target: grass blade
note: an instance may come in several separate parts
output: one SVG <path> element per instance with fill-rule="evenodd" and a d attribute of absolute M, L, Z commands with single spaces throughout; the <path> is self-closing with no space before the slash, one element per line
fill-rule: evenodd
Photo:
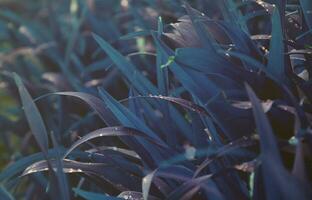
<path fill-rule="evenodd" d="M 140 74 L 140 73 L 132 63 L 131 63 L 122 55 L 108 43 L 99 36 L 95 34 L 93 34 L 94 39 L 95 39 L 100 46 L 112 60 L 123 74 L 135 87 L 140 93 L 144 95 L 153 94 L 158 94 L 158 91 L 156 87 L 146 78 Z"/>
<path fill-rule="evenodd" d="M 35 138 L 37 143 L 39 146 L 42 152 L 47 155 L 48 147 L 49 144 L 48 139 L 48 135 L 42 118 L 37 107 L 33 101 L 32 98 L 27 90 L 24 85 L 20 77 L 15 73 L 13 73 L 13 76 L 19 92 L 26 117 L 30 127 L 31 131 Z"/>
<path fill-rule="evenodd" d="M 160 143 L 159 143 L 152 138 L 149 137 L 145 134 L 139 131 L 132 128 L 122 127 L 109 127 L 105 128 L 99 129 L 88 134 L 83 137 L 74 143 L 65 154 L 63 157 L 64 158 L 65 158 L 76 148 L 80 145 L 88 141 L 99 137 L 110 136 L 137 136 L 142 137 L 151 142 L 153 142 L 152 143 L 164 148 L 168 148 L 165 146 L 164 146 Z"/>
<path fill-rule="evenodd" d="M 122 200 L 121 198 L 113 197 L 98 193 L 90 192 L 76 188 L 73 188 L 73 191 L 78 195 L 87 200 Z"/>
<path fill-rule="evenodd" d="M 275 9 L 272 16 L 272 34 L 271 32 L 272 37 L 270 41 L 270 50 L 268 60 L 268 71 L 275 77 L 281 81 L 285 80 L 286 79 L 284 66 L 285 66 L 284 54 L 284 50 L 283 33 L 281 21 L 280 14 L 278 9 Z"/>
<path fill-rule="evenodd" d="M 15 199 L 4 187 L 0 187 L 0 199 L 3 200 L 15 200 Z"/>
<path fill-rule="evenodd" d="M 261 167 L 264 181 L 266 197 L 268 200 L 281 199 L 289 199 L 293 200 L 298 199 L 309 199 L 310 194 L 305 188 L 305 187 L 301 185 L 299 181 L 289 174 L 284 167 L 281 159 L 280 154 L 277 143 L 274 136 L 271 126 L 268 119 L 265 114 L 259 100 L 256 95 L 253 91 L 250 86 L 246 85 L 246 89 L 251 102 L 253 106 L 253 112 L 257 128 L 257 131 L 260 137 L 261 157 L 262 166 Z"/>
<path fill-rule="evenodd" d="M 303 11 L 306 23 L 310 30 L 312 29 L 312 1 L 310 0 L 299 0 L 301 7 Z"/>

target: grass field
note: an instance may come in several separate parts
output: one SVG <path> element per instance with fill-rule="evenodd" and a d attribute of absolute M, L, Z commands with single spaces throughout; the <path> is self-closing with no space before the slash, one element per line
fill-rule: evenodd
<path fill-rule="evenodd" d="M 102 200 L 182 200 L 195 199 L 230 200 L 234 199 L 271 200 L 284 199 L 297 200 L 312 199 L 311 185 L 312 173 L 312 0 L 306 0 L 74 0 L 0 0 L 0 193 L 0 200 L 67 200 L 71 199 Z"/>

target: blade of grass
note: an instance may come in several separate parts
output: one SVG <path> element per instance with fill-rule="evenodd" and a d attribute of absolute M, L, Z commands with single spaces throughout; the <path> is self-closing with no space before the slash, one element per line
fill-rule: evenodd
<path fill-rule="evenodd" d="M 76 194 L 87 200 L 122 200 L 122 198 L 113 197 L 106 195 L 98 193 L 90 192 L 76 188 L 73 188 L 73 190 L 75 193 Z"/>
<path fill-rule="evenodd" d="M 305 20 L 310 30 L 312 29 L 312 1 L 310 0 L 299 0 L 301 7 L 303 11 Z"/>
<path fill-rule="evenodd" d="M 0 199 L 3 200 L 15 200 L 15 199 L 2 185 L 0 188 Z"/>
<path fill-rule="evenodd" d="M 280 14 L 278 9 L 275 9 L 272 16 L 272 34 L 271 32 L 272 37 L 270 41 L 270 50 L 268 60 L 268 65 L 267 67 L 269 72 L 280 81 L 285 81 L 286 77 L 285 76 L 285 70 L 284 65 L 285 67 L 284 50 L 283 33 L 281 21 Z"/>
<path fill-rule="evenodd" d="M 261 157 L 262 166 L 261 166 L 264 182 L 265 192 L 267 199 L 271 200 L 276 199 L 290 199 L 294 200 L 299 198 L 300 199 L 308 199 L 310 195 L 305 186 L 301 185 L 299 181 L 289 174 L 283 165 L 278 146 L 271 127 L 269 121 L 264 112 L 261 104 L 255 93 L 253 91 L 250 86 L 246 84 L 246 89 L 251 102 L 253 106 L 253 112 L 257 128 L 257 131 L 260 137 Z"/>
<path fill-rule="evenodd" d="M 47 155 L 48 147 L 49 144 L 47 131 L 46 129 L 42 118 L 37 107 L 33 101 L 32 98 L 25 87 L 20 77 L 16 73 L 12 73 L 19 92 L 21 99 L 24 111 L 31 130 L 35 138 L 37 143 L 44 154 Z"/>

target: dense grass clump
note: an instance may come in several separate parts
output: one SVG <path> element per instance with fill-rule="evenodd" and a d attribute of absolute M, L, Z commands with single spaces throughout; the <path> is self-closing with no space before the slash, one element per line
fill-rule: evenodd
<path fill-rule="evenodd" d="M 312 0 L 217 0 L 80 0 L 30 1 L 0 0 L 0 117 L 1 121 L 0 146 L 0 199 L 19 199 L 32 200 L 55 199 L 110 199 L 157 200 L 196 199 L 262 199 L 311 199 L 312 111 Z"/>

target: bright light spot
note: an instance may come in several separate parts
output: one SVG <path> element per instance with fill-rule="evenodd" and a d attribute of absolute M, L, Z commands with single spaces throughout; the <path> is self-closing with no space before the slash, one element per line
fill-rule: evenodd
<path fill-rule="evenodd" d="M 196 148 L 193 148 L 195 147 L 189 145 L 185 145 L 185 157 L 189 160 L 193 160 L 195 158 L 196 154 Z"/>
<path fill-rule="evenodd" d="M 72 0 L 70 4 L 70 10 L 71 14 L 76 14 L 78 12 L 79 6 L 77 0 Z"/>
<path fill-rule="evenodd" d="M 5 82 L 0 82 L 0 89 L 3 89 L 7 87 L 9 85 Z"/>
<path fill-rule="evenodd" d="M 121 6 L 126 8 L 130 5 L 129 4 L 128 0 L 121 0 Z"/>

